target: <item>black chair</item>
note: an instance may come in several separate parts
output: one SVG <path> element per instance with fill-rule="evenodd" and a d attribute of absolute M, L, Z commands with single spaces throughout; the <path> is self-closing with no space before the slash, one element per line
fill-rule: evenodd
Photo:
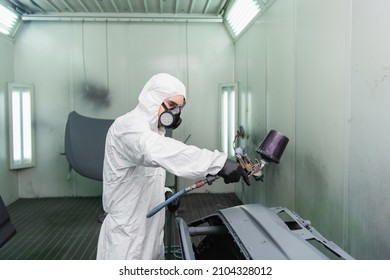
<path fill-rule="evenodd" d="M 114 121 L 111 119 L 100 119 L 83 116 L 74 111 L 68 114 L 65 132 L 65 155 L 69 163 L 70 168 L 74 170 L 81 175 L 88 178 L 100 181 L 103 181 L 103 167 L 105 144 L 106 137 L 108 130 Z"/>
<path fill-rule="evenodd" d="M 16 229 L 14 225 L 12 223 L 9 215 L 1 196 L 0 197 L 0 248 L 8 242 L 16 233 Z"/>

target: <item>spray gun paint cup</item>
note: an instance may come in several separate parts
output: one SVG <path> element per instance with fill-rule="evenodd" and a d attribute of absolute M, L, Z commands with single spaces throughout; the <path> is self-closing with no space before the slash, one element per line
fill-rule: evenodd
<path fill-rule="evenodd" d="M 289 141 L 289 139 L 281 133 L 275 130 L 271 130 L 266 136 L 256 150 L 256 152 L 260 154 L 263 160 L 269 163 L 274 163 L 279 164 L 280 160 Z"/>

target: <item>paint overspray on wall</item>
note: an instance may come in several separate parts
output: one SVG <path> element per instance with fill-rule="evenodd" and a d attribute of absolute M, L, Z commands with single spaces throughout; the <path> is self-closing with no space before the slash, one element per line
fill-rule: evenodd
<path fill-rule="evenodd" d="M 87 82 L 89 83 L 80 83 L 80 84 L 77 91 L 83 99 L 89 103 L 94 105 L 94 107 L 101 108 L 105 108 L 109 107 L 110 103 L 110 96 L 109 91 L 106 86 L 100 85 L 98 84 L 100 83 L 93 83 Z"/>

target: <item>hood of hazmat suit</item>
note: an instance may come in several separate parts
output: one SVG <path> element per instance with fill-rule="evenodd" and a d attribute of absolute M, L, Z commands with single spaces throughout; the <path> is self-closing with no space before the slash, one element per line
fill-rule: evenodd
<path fill-rule="evenodd" d="M 185 86 L 173 76 L 163 73 L 154 76 L 146 83 L 139 96 L 139 103 L 132 111 L 116 119 L 107 134 L 106 141 L 103 175 L 103 208 L 107 214 L 101 228 L 98 244 L 97 259 L 113 259 L 117 260 L 130 259 L 164 259 L 164 247 L 163 243 L 164 233 L 165 213 L 164 209 L 150 218 L 146 218 L 146 213 L 164 201 L 166 170 L 178 176 L 196 180 L 202 179 L 208 174 L 217 174 L 222 168 L 227 158 L 226 154 L 216 151 L 198 148 L 164 136 L 166 130 L 162 127 L 158 128 L 158 114 L 160 106 L 166 98 L 177 95 L 185 96 L 186 92 Z"/>

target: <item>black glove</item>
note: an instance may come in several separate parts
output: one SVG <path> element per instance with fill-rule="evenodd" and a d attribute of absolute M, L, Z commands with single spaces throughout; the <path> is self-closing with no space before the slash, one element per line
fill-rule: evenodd
<path fill-rule="evenodd" d="M 247 174 L 240 164 L 228 158 L 225 163 L 223 167 L 217 174 L 218 175 L 224 178 L 224 182 L 227 184 L 240 181 L 241 176 L 243 177 L 245 182 L 248 184 L 247 182 L 249 182 L 249 178 Z"/>
<path fill-rule="evenodd" d="M 180 200 L 181 199 L 177 198 L 174 200 L 167 206 L 169 211 L 173 213 L 178 210 L 178 209 L 180 205 Z M 165 194 L 165 200 L 169 199 L 170 197 L 174 195 L 172 191 L 166 191 Z"/>

